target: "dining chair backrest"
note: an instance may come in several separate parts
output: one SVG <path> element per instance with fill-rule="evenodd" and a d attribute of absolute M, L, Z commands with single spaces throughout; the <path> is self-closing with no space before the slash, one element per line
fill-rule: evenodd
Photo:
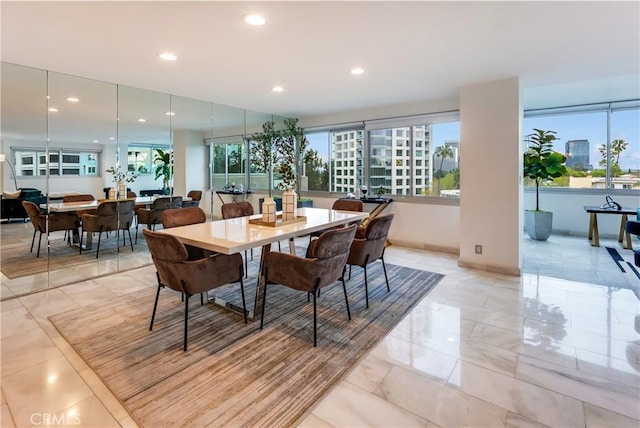
<path fill-rule="evenodd" d="M 118 202 L 118 213 L 120 228 L 127 228 L 132 225 L 133 221 L 135 206 L 135 200 L 123 200 Z"/>
<path fill-rule="evenodd" d="M 374 218 L 366 225 L 363 238 L 356 238 L 351 247 L 348 263 L 361 266 L 370 263 L 379 259 L 383 256 L 386 241 L 393 218 L 394 214 L 381 215 Z"/>
<path fill-rule="evenodd" d="M 221 210 L 223 219 L 235 218 L 240 217 L 249 216 L 254 214 L 253 206 L 249 202 L 245 201 L 223 204 Z"/>
<path fill-rule="evenodd" d="M 332 209 L 335 210 L 350 211 L 363 212 L 363 205 L 362 201 L 355 199 L 339 199 L 333 202 Z"/>
<path fill-rule="evenodd" d="M 41 212 L 37 205 L 33 202 L 24 200 L 26 201 L 22 201 L 22 205 L 27 213 L 32 224 L 36 230 L 43 233 L 46 232 L 46 225 L 45 216 L 40 214 Z"/>
<path fill-rule="evenodd" d="M 193 201 L 200 201 L 202 197 L 202 191 L 198 190 L 192 190 L 188 192 L 187 196 Z"/>
<path fill-rule="evenodd" d="M 151 209 L 157 211 L 168 209 L 173 209 L 180 208 L 182 204 L 182 196 L 175 196 L 173 197 L 160 197 L 154 200 L 152 204 Z"/>
<path fill-rule="evenodd" d="M 163 228 L 170 228 L 194 224 L 203 223 L 206 221 L 206 214 L 200 207 L 191 207 L 189 208 L 170 209 L 162 211 L 161 217 Z"/>
<path fill-rule="evenodd" d="M 63 197 L 63 203 L 72 202 L 76 202 L 93 201 L 95 200 L 94 196 L 89 194 L 76 194 L 72 195 L 67 195 Z"/>

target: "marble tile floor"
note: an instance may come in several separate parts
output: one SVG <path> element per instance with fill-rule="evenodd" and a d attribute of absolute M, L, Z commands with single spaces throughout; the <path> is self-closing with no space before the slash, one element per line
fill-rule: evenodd
<path fill-rule="evenodd" d="M 590 247 L 583 237 L 554 236 L 544 244 L 526 239 L 523 243 L 524 264 L 521 278 L 460 268 L 454 255 L 393 246 L 387 248 L 386 262 L 438 272 L 446 275 L 439 285 L 425 297 L 385 339 L 363 358 L 346 379 L 320 401 L 300 427 L 399 427 L 403 426 L 440 427 L 638 427 L 640 423 L 640 305 L 633 289 L 640 281 L 630 275 L 616 276 L 618 268 L 603 247 L 616 247 L 625 259 L 631 261 L 631 251 L 622 249 L 615 241 L 604 242 L 600 248 Z M 12 299 L 1 301 L 1 426 L 66 425 L 93 427 L 136 426 L 126 410 L 48 321 L 47 316 L 155 285 L 155 270 L 149 266 Z M 602 281 L 615 281 L 601 286 Z"/>

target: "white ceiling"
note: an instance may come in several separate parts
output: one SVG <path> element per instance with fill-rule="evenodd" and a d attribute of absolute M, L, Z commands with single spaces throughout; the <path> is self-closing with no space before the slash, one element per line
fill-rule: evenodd
<path fill-rule="evenodd" d="M 161 2 L 15 2 L 1 1 L 1 57 L 3 61 L 239 107 L 299 117 L 457 97 L 460 86 L 519 76 L 525 91 L 525 107 L 530 108 L 640 97 L 640 2 L 480 2 L 239 2 Z M 247 12 L 260 12 L 268 19 L 264 27 L 249 27 L 240 18 Z M 162 50 L 177 53 L 179 61 L 167 64 L 156 57 Z M 351 76 L 348 71 L 357 64 L 367 71 L 361 76 Z M 274 84 L 284 85 L 284 93 L 271 93 Z"/>

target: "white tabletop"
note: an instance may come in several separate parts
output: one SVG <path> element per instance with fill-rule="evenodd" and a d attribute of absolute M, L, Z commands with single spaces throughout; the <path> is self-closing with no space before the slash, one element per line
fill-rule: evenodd
<path fill-rule="evenodd" d="M 95 209 L 101 201 L 92 201 L 66 202 L 43 204 L 40 205 L 41 208 L 46 209 L 50 212 L 71 212 L 83 210 Z M 154 196 L 135 197 L 135 205 L 149 205 L 156 199 L 159 197 L 167 197 L 169 196 L 158 195 Z M 182 201 L 190 201 L 191 197 L 182 197 Z M 130 200 L 129 198 L 124 200 Z"/>
<path fill-rule="evenodd" d="M 366 218 L 369 214 L 365 212 L 340 211 L 318 208 L 298 208 L 298 214 L 306 217 L 306 221 L 288 224 L 274 227 L 250 224 L 249 219 L 261 218 L 261 215 L 220 220 L 160 230 L 159 232 L 175 236 L 183 243 L 226 254 L 231 254 L 293 237 L 306 235 L 312 232 Z"/>

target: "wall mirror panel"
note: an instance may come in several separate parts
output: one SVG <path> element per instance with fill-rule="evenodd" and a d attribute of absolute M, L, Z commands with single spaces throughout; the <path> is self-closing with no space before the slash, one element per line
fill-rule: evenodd
<path fill-rule="evenodd" d="M 49 286 L 58 286 L 101 275 L 117 272 L 119 247 L 116 233 L 100 233 L 93 225 L 95 221 L 96 209 L 73 209 L 61 208 L 58 204 L 75 201 L 83 203 L 104 199 L 104 165 L 112 165 L 117 149 L 117 86 L 112 84 L 49 71 L 47 104 L 48 118 L 48 153 L 38 153 L 34 173 L 39 182 L 46 178 L 47 182 L 38 186 L 46 189 L 49 201 L 49 230 L 54 232 L 49 233 Z"/>
<path fill-rule="evenodd" d="M 206 141 L 209 150 L 210 168 L 210 212 L 212 217 L 221 218 L 221 204 L 233 201 L 231 195 L 225 195 L 217 192 L 233 189 L 247 188 L 246 165 L 247 151 L 245 141 L 245 110 L 238 108 L 216 104 L 213 104 L 213 125 L 212 138 Z"/>
<path fill-rule="evenodd" d="M 39 178 L 32 176 L 36 150 L 46 153 L 47 131 L 47 71 L 6 63 L 1 63 L 1 108 L 0 137 L 1 143 L 0 154 L 1 181 L 3 193 L 0 202 L 2 222 L 0 226 L 0 257 L 1 299 L 30 293 L 41 289 L 48 284 L 48 258 L 45 233 L 40 252 L 40 257 L 36 257 L 40 232 L 35 231 L 22 204 L 22 200 L 28 200 L 36 204 L 46 203 L 46 177 Z M 35 236 L 33 252 L 30 252 L 32 240 Z M 31 159 L 25 154 L 32 151 Z M 32 190 L 22 192 L 18 189 L 32 189 Z"/>
<path fill-rule="evenodd" d="M 200 206 L 214 218 L 219 218 L 222 199 L 216 192 L 232 185 L 248 190 L 250 167 L 247 136 L 261 130 L 262 123 L 272 118 L 271 114 L 247 111 L 243 109 L 6 63 L 2 63 L 1 90 L 2 97 L 1 148 L 2 221 L 0 228 L 2 299 L 8 298 L 152 264 L 140 229 L 149 226 L 135 220 L 117 221 L 116 230 L 105 233 L 92 229 L 90 216 L 100 216 L 100 202 L 113 198 L 116 212 L 124 210 L 127 205 L 121 198 L 137 198 L 134 209 L 150 209 L 154 197 L 165 194 L 171 197 L 186 196 L 192 190 L 203 191 Z M 37 258 L 38 233 L 22 206 L 22 199 L 30 199 L 47 219 L 49 234 L 43 233 L 40 254 Z M 96 201 L 78 201 L 79 206 L 70 206 L 63 199 L 81 198 L 88 194 Z M 155 172 L 164 163 L 158 159 L 164 156 L 167 163 L 165 171 Z M 62 219 L 69 220 L 72 230 L 60 225 Z M 35 229 L 34 249 L 30 251 Z M 80 240 L 84 249 L 80 255 Z"/>
<path fill-rule="evenodd" d="M 174 195 L 186 197 L 191 191 L 201 192 L 200 197 L 206 200 L 195 201 L 190 205 L 202 207 L 207 212 L 206 190 L 208 186 L 208 148 L 205 144 L 205 140 L 212 138 L 212 103 L 176 96 L 171 96 L 172 112 L 173 148 L 174 156 L 173 160 L 174 174 Z"/>

